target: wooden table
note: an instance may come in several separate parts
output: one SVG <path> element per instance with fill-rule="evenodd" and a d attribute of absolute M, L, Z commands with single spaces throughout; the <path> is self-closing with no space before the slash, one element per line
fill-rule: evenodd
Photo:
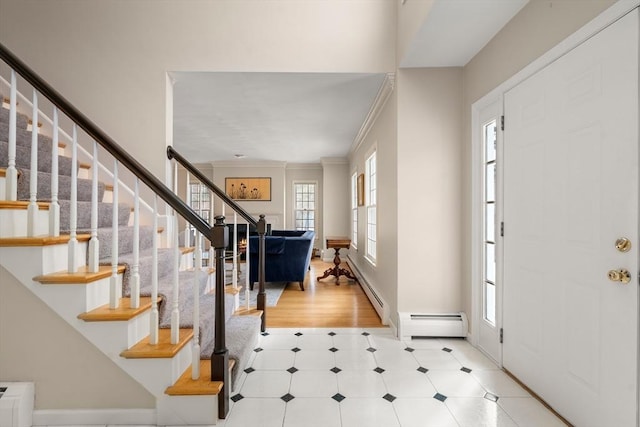
<path fill-rule="evenodd" d="M 341 259 L 340 261 L 339 250 L 343 248 L 347 249 L 350 247 L 351 241 L 348 237 L 326 237 L 326 246 L 328 249 L 333 248 L 335 252 L 334 261 L 334 266 L 326 270 L 323 275 L 318 277 L 317 280 L 320 280 L 332 275 L 336 277 L 337 283 L 339 286 L 339 276 L 343 275 L 352 280 L 357 280 L 348 269 L 340 268 Z"/>

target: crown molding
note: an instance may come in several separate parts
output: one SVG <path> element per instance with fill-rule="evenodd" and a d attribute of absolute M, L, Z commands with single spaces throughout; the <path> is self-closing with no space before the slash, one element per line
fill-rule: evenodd
<path fill-rule="evenodd" d="M 348 164 L 349 162 L 348 158 L 344 157 L 322 157 L 320 160 L 323 167 L 326 165 L 337 165 Z"/>
<path fill-rule="evenodd" d="M 288 170 L 321 170 L 322 168 L 322 164 L 320 163 L 287 163 L 286 168 Z"/>
<path fill-rule="evenodd" d="M 352 144 L 349 152 L 350 154 L 358 150 L 386 103 L 386 102 L 393 91 L 395 87 L 395 73 L 387 73 L 385 78 L 367 115 L 357 135 Z"/>
<path fill-rule="evenodd" d="M 243 168 L 278 168 L 283 169 L 287 167 L 287 162 L 280 161 L 276 161 L 244 160 L 228 160 L 226 161 L 215 161 L 210 164 L 214 167 L 212 168 L 220 167 Z"/>

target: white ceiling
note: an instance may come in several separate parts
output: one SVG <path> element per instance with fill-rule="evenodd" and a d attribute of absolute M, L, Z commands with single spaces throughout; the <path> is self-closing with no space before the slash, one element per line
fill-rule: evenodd
<path fill-rule="evenodd" d="M 235 160 L 237 155 L 243 155 L 247 161 L 285 161 L 291 163 L 318 163 L 322 157 L 346 157 L 385 79 L 385 74 L 340 73 L 176 72 L 171 74 L 174 79 L 174 147 L 189 160 L 195 163 Z M 421 67 L 464 66 L 529 0 L 436 0 L 401 63 L 401 67 Z"/>

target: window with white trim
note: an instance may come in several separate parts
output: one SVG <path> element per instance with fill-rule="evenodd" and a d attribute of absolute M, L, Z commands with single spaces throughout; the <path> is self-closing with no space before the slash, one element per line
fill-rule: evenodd
<path fill-rule="evenodd" d="M 315 229 L 316 193 L 316 183 L 310 182 L 306 182 L 302 183 L 294 183 L 294 226 L 296 230 L 309 230 L 314 231 Z"/>
<path fill-rule="evenodd" d="M 208 188 L 204 185 L 200 183 L 190 183 L 189 194 L 189 204 L 192 209 L 198 213 L 201 217 L 207 221 L 211 221 L 211 194 Z M 204 267 L 209 265 L 209 252 L 203 250 L 202 255 L 202 266 Z M 190 244 L 195 246 L 195 236 L 196 230 L 191 224 L 189 227 L 190 235 Z M 204 239 L 202 239 L 203 248 L 204 250 Z M 193 255 L 195 259 L 195 253 Z"/>
<path fill-rule="evenodd" d="M 377 255 L 377 177 L 376 150 L 367 158 L 365 166 L 366 170 L 366 188 L 367 220 L 367 235 L 366 256 L 371 262 L 375 263 Z"/>
<path fill-rule="evenodd" d="M 351 178 L 351 199 L 352 231 L 351 245 L 356 249 L 357 245 L 358 231 L 357 233 L 358 225 L 358 218 L 357 182 L 357 172 L 354 172 Z"/>

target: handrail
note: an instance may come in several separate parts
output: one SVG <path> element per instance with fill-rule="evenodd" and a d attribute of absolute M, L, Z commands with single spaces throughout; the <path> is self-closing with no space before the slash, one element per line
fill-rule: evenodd
<path fill-rule="evenodd" d="M 172 147 L 168 145 L 167 150 L 167 156 L 170 160 L 174 159 L 184 167 L 201 182 L 204 184 L 228 205 L 248 222 L 255 227 L 257 227 L 258 221 L 252 217 L 248 212 L 227 195 L 190 162 Z"/>
<path fill-rule="evenodd" d="M 211 240 L 211 226 L 183 201 L 177 195 L 136 160 L 94 123 L 76 108 L 58 92 L 46 82 L 35 72 L 0 43 L 0 59 L 4 60 L 9 66 L 51 102 L 113 156 L 186 220 L 207 238 Z"/>

